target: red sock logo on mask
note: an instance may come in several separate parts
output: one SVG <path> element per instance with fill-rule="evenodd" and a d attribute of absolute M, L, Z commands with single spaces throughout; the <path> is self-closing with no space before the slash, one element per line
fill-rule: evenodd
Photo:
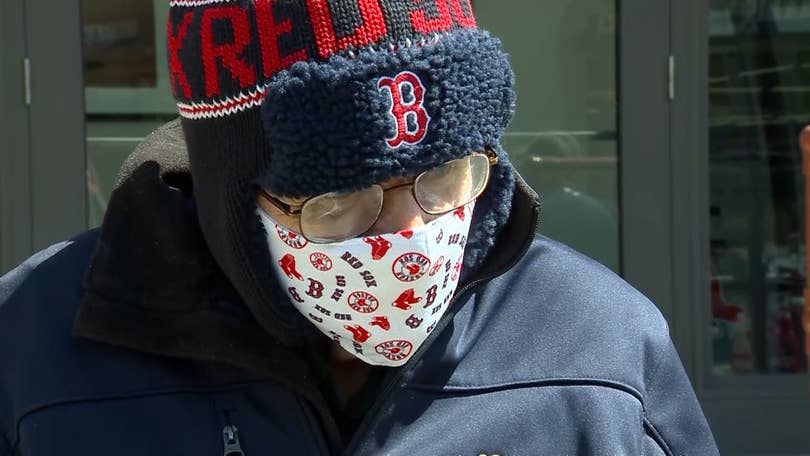
<path fill-rule="evenodd" d="M 376 326 L 388 332 L 391 328 L 390 322 L 386 316 L 375 316 L 372 320 L 370 324 L 372 326 Z"/>
<path fill-rule="evenodd" d="M 345 325 L 344 328 L 351 333 L 352 333 L 354 341 L 361 343 L 365 342 L 371 337 L 371 333 L 361 326 L 357 325 L 353 326 Z"/>
<path fill-rule="evenodd" d="M 387 253 L 392 246 L 392 243 L 381 236 L 374 237 L 370 237 L 364 238 L 364 242 L 368 244 L 372 247 L 372 260 L 379 260 L 383 258 Z"/>
<path fill-rule="evenodd" d="M 393 306 L 403 310 L 410 310 L 412 305 L 418 304 L 423 299 L 420 297 L 416 297 L 413 289 L 409 289 L 401 294 L 393 304 Z"/>
<path fill-rule="evenodd" d="M 296 264 L 295 257 L 291 254 L 286 254 L 279 262 L 282 270 L 290 279 L 294 278 L 300 280 L 304 280 L 303 276 L 296 270 Z"/>

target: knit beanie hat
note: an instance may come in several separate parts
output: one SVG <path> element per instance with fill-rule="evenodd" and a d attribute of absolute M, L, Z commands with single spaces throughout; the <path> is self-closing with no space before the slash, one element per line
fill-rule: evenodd
<path fill-rule="evenodd" d="M 296 313 L 276 284 L 260 222 L 255 214 L 257 185 L 290 197 L 310 196 L 332 191 L 353 191 L 393 177 L 413 175 L 474 151 L 497 151 L 501 160 L 493 169 L 489 187 L 478 200 L 464 260 L 465 273 L 476 268 L 491 247 L 498 230 L 508 219 L 514 181 L 513 171 L 499 141 L 514 111 L 513 72 L 498 40 L 477 28 L 470 0 L 171 0 L 168 27 L 170 77 L 187 142 L 199 222 L 213 255 L 259 322 L 282 343 L 297 343 Z"/>

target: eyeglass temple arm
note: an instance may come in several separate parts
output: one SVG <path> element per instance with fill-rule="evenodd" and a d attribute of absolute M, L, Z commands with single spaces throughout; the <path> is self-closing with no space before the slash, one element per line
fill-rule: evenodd
<path fill-rule="evenodd" d="M 489 161 L 490 166 L 493 166 L 499 163 L 499 157 L 495 151 L 491 148 L 487 146 L 485 153 Z"/>
<path fill-rule="evenodd" d="M 290 216 L 297 215 L 301 214 L 303 205 L 296 208 L 281 201 L 269 194 L 263 189 L 259 189 L 261 196 L 270 203 L 277 208 L 286 214 Z"/>

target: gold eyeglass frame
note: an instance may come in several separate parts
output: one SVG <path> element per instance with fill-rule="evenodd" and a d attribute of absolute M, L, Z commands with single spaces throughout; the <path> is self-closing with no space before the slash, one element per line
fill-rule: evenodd
<path fill-rule="evenodd" d="M 286 203 L 271 195 L 259 186 L 258 191 L 260 198 L 268 202 L 288 216 L 297 216 L 298 228 L 298 232 L 311 242 L 318 242 L 309 238 L 303 231 L 301 225 L 301 214 L 308 203 L 312 200 L 335 192 L 329 192 L 309 197 L 298 205 L 291 205 Z M 424 212 L 433 215 L 438 215 L 453 211 L 432 212 L 425 209 L 416 197 L 414 190 L 420 178 L 429 172 L 434 170 L 438 167 L 421 172 L 412 182 L 396 185 L 388 188 L 384 188 L 379 184 L 372 184 L 369 188 L 379 187 L 383 194 L 388 191 L 408 186 L 413 186 L 412 195 L 419 206 Z M 487 157 L 490 167 L 499 163 L 499 156 L 491 149 L 487 149 L 485 153 L 476 152 L 466 156 L 444 162 L 441 166 L 476 155 L 482 155 Z M 486 179 L 479 193 L 472 198 L 477 198 L 487 187 L 491 174 L 488 169 Z M 377 222 L 383 206 L 381 202 L 376 215 L 366 231 Z"/>

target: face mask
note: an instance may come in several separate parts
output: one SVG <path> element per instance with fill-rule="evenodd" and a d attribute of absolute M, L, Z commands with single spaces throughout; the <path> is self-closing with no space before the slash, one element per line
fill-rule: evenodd
<path fill-rule="evenodd" d="M 406 363 L 433 330 L 447 309 L 457 286 L 474 204 L 470 204 L 444 215 L 417 229 L 390 234 L 354 239 L 332 244 L 312 244 L 300 235 L 277 224 L 261 209 L 257 210 L 267 233 L 267 240 L 277 277 L 296 308 L 322 332 L 338 343 L 342 348 L 368 364 L 380 366 L 400 366 Z"/>

